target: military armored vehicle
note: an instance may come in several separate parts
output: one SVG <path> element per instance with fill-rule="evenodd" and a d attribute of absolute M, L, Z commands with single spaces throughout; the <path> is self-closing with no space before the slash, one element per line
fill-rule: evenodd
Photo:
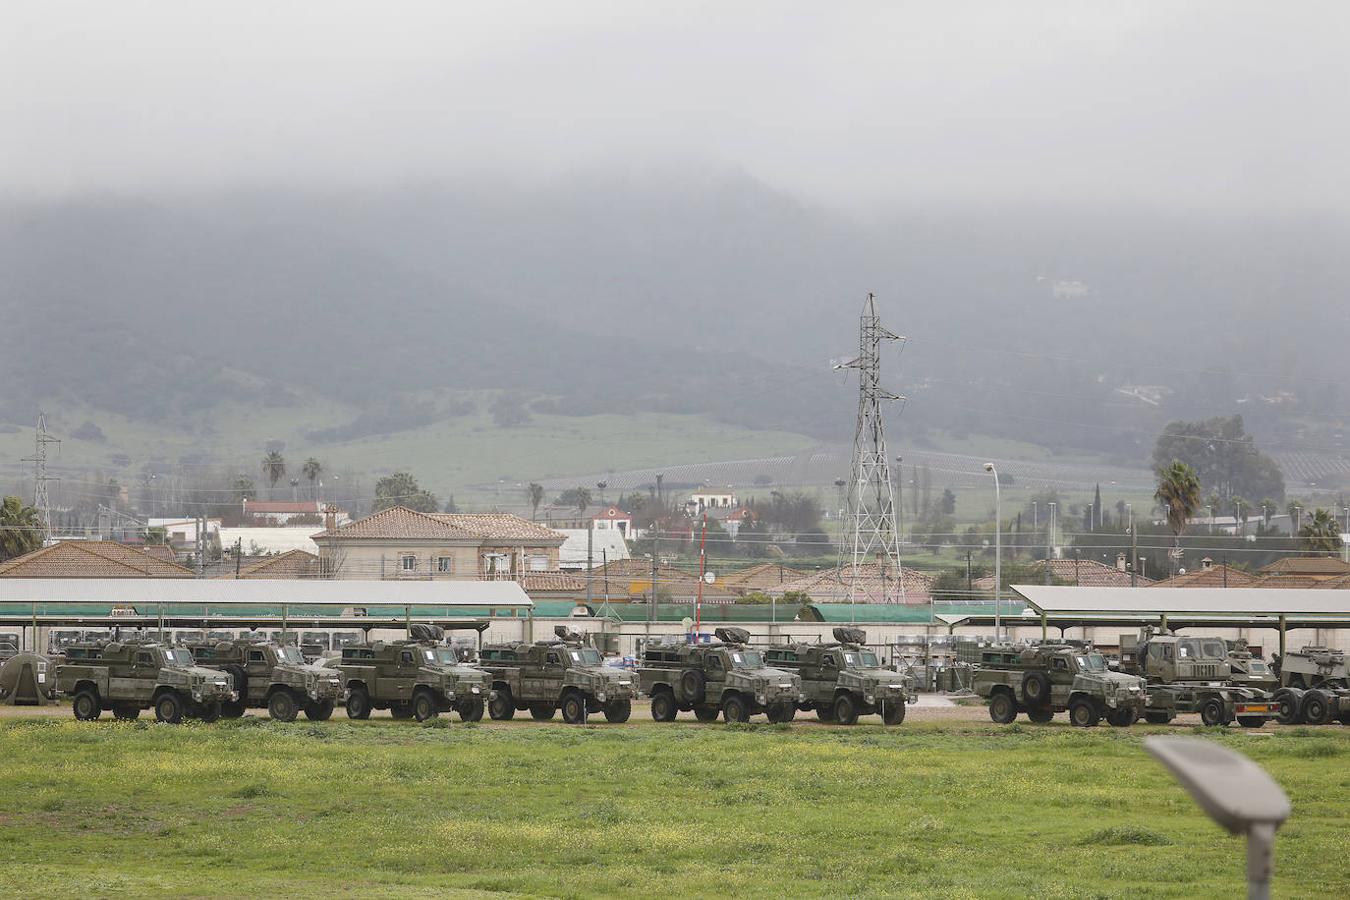
<path fill-rule="evenodd" d="M 1254 656 L 1245 640 L 1241 639 L 1225 640 L 1228 652 L 1228 661 L 1231 671 L 1231 680 L 1234 684 L 1257 688 L 1271 694 L 1279 687 L 1279 677 L 1267 662 Z"/>
<path fill-rule="evenodd" d="M 491 674 L 493 694 L 489 707 L 490 718 L 500 720 L 511 719 L 517 711 L 529 710 L 535 720 L 550 720 L 560 707 L 563 720 L 571 725 L 584 723 L 589 712 L 602 712 L 609 723 L 623 723 L 630 717 L 632 700 L 637 691 L 631 673 L 604 666 L 601 654 L 564 626 L 555 626 L 556 641 L 516 642 L 485 645 L 479 653 L 479 665 Z"/>
<path fill-rule="evenodd" d="M 1055 713 L 1067 710 L 1072 724 L 1081 727 L 1097 726 L 1104 716 L 1112 726 L 1127 727 L 1144 714 L 1146 701 L 1145 681 L 1137 676 L 1109 671 L 1104 658 L 1094 650 L 1063 644 L 1045 644 L 1023 647 L 1005 643 L 978 648 L 971 673 L 972 691 L 989 700 L 990 719 L 1001 724 L 1013 722 L 1019 712 L 1025 712 L 1033 723 L 1050 722 Z"/>
<path fill-rule="evenodd" d="M 58 695 L 53 665 L 47 657 L 30 651 L 16 653 L 0 661 L 0 704 L 17 705 L 47 705 L 56 701 Z"/>
<path fill-rule="evenodd" d="M 1181 713 L 1199 713 L 1203 724 L 1210 726 L 1228 725 L 1235 720 L 1243 727 L 1260 728 L 1277 713 L 1277 706 L 1269 695 L 1261 689 L 1233 683 L 1228 647 L 1222 639 L 1206 637 L 1183 637 L 1145 625 L 1138 635 L 1121 635 L 1121 671 L 1146 678 L 1148 698 L 1143 717 L 1151 724 L 1165 724 Z"/>
<path fill-rule="evenodd" d="M 1283 725 L 1301 724 L 1319 725 L 1338 720 L 1343 724 L 1350 725 L 1350 681 L 1344 651 L 1320 646 L 1306 646 L 1298 651 L 1288 651 L 1279 661 L 1278 672 L 1280 687 L 1274 694 L 1274 701 L 1279 705 L 1278 720 Z"/>
<path fill-rule="evenodd" d="M 860 715 L 880 714 L 885 725 L 897 725 L 904 721 L 907 703 L 917 702 L 917 696 L 906 689 L 906 682 L 900 673 L 882 668 L 875 654 L 864 646 L 866 635 L 862 629 L 840 627 L 833 630 L 836 643 L 820 644 L 793 644 L 765 649 L 763 654 L 766 665 L 794 672 L 801 678 L 801 688 L 806 698 L 798 707 L 807 710 L 814 710 L 820 721 L 851 725 L 856 723 Z"/>
<path fill-rule="evenodd" d="M 395 719 L 416 718 L 419 722 L 434 718 L 441 712 L 456 711 L 465 722 L 481 720 L 490 689 L 487 673 L 479 668 L 457 663 L 451 649 L 439 644 L 444 634 L 439 627 L 421 624 L 410 627 L 411 638 L 390 642 L 376 642 L 343 646 L 340 659 L 325 661 L 341 673 L 347 694 L 346 711 L 350 719 L 368 719 L 373 709 L 389 709 Z"/>
<path fill-rule="evenodd" d="M 197 665 L 188 648 L 141 642 L 83 642 L 65 648 L 66 662 L 57 666 L 56 677 L 59 692 L 72 696 L 73 715 L 80 720 L 96 720 L 103 710 L 111 710 L 118 719 L 136 719 L 141 710 L 153 708 L 160 722 L 179 723 L 185 716 L 212 722 L 221 716 L 222 703 L 239 699 L 229 674 Z"/>
<path fill-rule="evenodd" d="M 761 652 L 746 646 L 751 635 L 742 628 L 721 627 L 714 630 L 717 643 L 689 644 L 680 639 L 651 643 L 645 646 L 637 669 L 641 691 L 651 697 L 652 718 L 657 721 L 674 721 L 679 712 L 692 710 L 699 722 L 713 722 L 720 713 L 727 722 L 747 722 L 752 715 L 765 712 L 772 723 L 791 721 L 800 705 L 807 701 L 799 675 L 787 669 L 767 666 Z"/>
<path fill-rule="evenodd" d="M 238 699 L 222 703 L 222 715 L 232 718 L 241 716 L 246 708 L 266 708 L 271 719 L 288 722 L 294 720 L 302 709 L 309 720 L 326 720 L 330 718 L 337 702 L 345 699 L 341 676 L 336 670 L 308 664 L 297 647 L 250 643 L 239 641 L 225 641 L 217 643 L 205 643 L 189 646 L 198 665 L 230 673 Z"/>

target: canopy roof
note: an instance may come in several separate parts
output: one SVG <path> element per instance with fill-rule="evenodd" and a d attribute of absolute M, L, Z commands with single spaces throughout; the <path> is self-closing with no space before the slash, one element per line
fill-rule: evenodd
<path fill-rule="evenodd" d="M 1133 629 L 1148 625 L 1161 625 L 1164 613 L 1045 613 L 1045 625 L 1059 629 L 1078 627 L 1117 627 Z M 1167 613 L 1167 628 L 1176 629 L 1201 627 L 1222 628 L 1280 628 L 1281 623 L 1278 615 Z M 1285 616 L 1285 630 L 1304 628 L 1350 628 L 1350 616 Z M 994 627 L 995 619 L 991 613 L 972 614 L 941 614 L 936 617 L 950 632 L 959 627 Z M 1006 627 L 1027 627 L 1041 625 L 1041 616 L 1029 607 L 1024 613 L 1002 615 L 1002 625 Z"/>
<path fill-rule="evenodd" d="M 1015 585 L 1011 588 L 1038 613 L 1059 616 L 1087 614 L 1136 614 L 1167 615 L 1169 620 L 1190 615 L 1238 618 L 1257 616 L 1315 617 L 1319 616 L 1350 618 L 1350 590 L 1327 590 L 1248 588 L 1167 588 L 1089 587 Z"/>
<path fill-rule="evenodd" d="M 185 604 L 216 607 L 237 605 L 370 607 L 381 606 L 418 609 L 429 607 L 512 608 L 530 608 L 533 604 L 518 583 L 512 581 L 314 580 L 152 579 L 136 578 L 44 578 L 38 579 L 0 578 L 0 603 L 113 605 L 145 607 L 160 604 Z"/>

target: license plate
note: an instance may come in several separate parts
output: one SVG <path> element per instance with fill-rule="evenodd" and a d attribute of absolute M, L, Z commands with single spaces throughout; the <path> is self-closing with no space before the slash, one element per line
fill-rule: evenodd
<path fill-rule="evenodd" d="M 1248 704 L 1237 707 L 1240 714 L 1259 713 L 1269 713 L 1273 711 L 1269 704 Z"/>

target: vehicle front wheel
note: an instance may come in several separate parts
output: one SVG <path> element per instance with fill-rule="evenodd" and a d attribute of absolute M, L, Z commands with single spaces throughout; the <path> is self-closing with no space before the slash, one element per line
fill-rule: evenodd
<path fill-rule="evenodd" d="M 816 707 L 816 714 L 819 721 L 823 723 L 835 723 L 833 704 L 823 703 Z"/>
<path fill-rule="evenodd" d="M 1262 716 L 1237 716 L 1237 721 L 1240 727 L 1251 729 L 1258 729 L 1263 727 L 1267 719 Z"/>
<path fill-rule="evenodd" d="M 1169 712 L 1146 712 L 1144 716 L 1146 723 L 1153 725 L 1165 725 L 1171 722 L 1174 718 L 1174 714 Z"/>
<path fill-rule="evenodd" d="M 355 687 L 350 690 L 345 706 L 347 717 L 353 720 L 365 720 L 370 718 L 372 708 L 369 695 L 365 687 Z"/>
<path fill-rule="evenodd" d="M 113 707 L 113 713 L 115 718 L 119 720 L 129 721 L 138 719 L 141 711 L 140 707 L 129 704 L 120 704 Z"/>
<path fill-rule="evenodd" d="M 856 724 L 859 715 L 857 703 L 852 695 L 848 693 L 841 693 L 835 698 L 833 711 L 835 720 L 838 724 L 850 726 Z"/>
<path fill-rule="evenodd" d="M 480 697 L 476 697 L 464 701 L 460 704 L 458 710 L 462 721 L 467 722 L 477 722 L 482 719 L 485 711 L 485 701 Z"/>
<path fill-rule="evenodd" d="M 414 696 L 411 707 L 414 718 L 420 723 L 438 717 L 437 705 L 435 699 L 429 691 L 421 690 Z"/>
<path fill-rule="evenodd" d="M 563 720 L 568 724 L 585 724 L 587 711 L 585 697 L 579 693 L 571 692 L 563 700 L 561 706 Z"/>
<path fill-rule="evenodd" d="M 513 718 L 516 711 L 514 701 L 509 690 L 502 689 L 496 692 L 489 704 L 488 711 L 490 718 L 494 720 L 509 720 Z"/>
<path fill-rule="evenodd" d="M 1009 724 L 1015 720 L 1017 713 L 1016 704 L 1009 692 L 1005 690 L 996 693 L 991 696 L 989 704 L 989 712 L 991 720 L 998 724 Z"/>
<path fill-rule="evenodd" d="M 205 723 L 212 723 L 218 721 L 221 717 L 222 713 L 220 701 L 217 701 L 198 707 L 197 714 L 198 719 Z"/>
<path fill-rule="evenodd" d="M 1228 719 L 1223 701 L 1218 698 L 1211 698 L 1202 705 L 1200 712 L 1202 722 L 1205 726 L 1214 727 L 1228 725 Z"/>
<path fill-rule="evenodd" d="M 715 722 L 720 714 L 720 710 L 716 708 L 700 707 L 695 707 L 693 711 L 698 722 L 707 723 Z"/>
<path fill-rule="evenodd" d="M 184 714 L 184 705 L 182 700 L 176 693 L 168 692 L 163 694 L 156 700 L 154 709 L 157 721 L 172 724 L 177 724 L 181 722 Z"/>
<path fill-rule="evenodd" d="M 1290 725 L 1301 724 L 1303 719 L 1303 711 L 1302 706 L 1304 691 L 1297 689 L 1284 689 L 1276 694 L 1275 701 L 1278 705 L 1278 711 L 1277 718 L 1280 725 Z"/>
<path fill-rule="evenodd" d="M 395 703 L 390 705 L 390 712 L 391 718 L 401 721 L 410 720 L 413 716 L 412 708 L 410 703 Z"/>
<path fill-rule="evenodd" d="M 335 703 L 331 700 L 306 703 L 304 710 L 307 719 L 313 721 L 326 721 L 330 719 L 335 708 Z"/>
<path fill-rule="evenodd" d="M 1133 707 L 1121 707 L 1116 709 L 1108 711 L 1106 717 L 1109 724 L 1113 727 L 1128 727 L 1134 724 L 1137 719 L 1137 715 Z"/>
<path fill-rule="evenodd" d="M 238 718 L 242 717 L 245 711 L 244 703 L 240 701 L 227 701 L 222 703 L 221 709 L 223 718 Z"/>
<path fill-rule="evenodd" d="M 750 717 L 749 707 L 745 700 L 738 694 L 732 694 L 723 701 L 722 712 L 724 720 L 728 723 L 744 723 L 749 721 Z"/>
<path fill-rule="evenodd" d="M 268 699 L 268 709 L 269 717 L 274 720 L 284 722 L 294 721 L 298 714 L 299 709 L 294 694 L 288 690 L 283 688 L 275 691 Z"/>
<path fill-rule="evenodd" d="M 883 702 L 882 715 L 883 724 L 887 726 L 896 726 L 902 724 L 906 715 L 906 703 L 902 700 L 888 700 Z"/>
<path fill-rule="evenodd" d="M 628 721 L 631 715 L 631 702 L 628 698 L 619 700 L 613 700 L 606 703 L 603 710 L 607 722 L 614 724 L 620 724 Z"/>
<path fill-rule="evenodd" d="M 791 722 L 795 718 L 796 708 L 794 704 L 790 703 L 779 703 L 772 706 L 768 709 L 767 716 L 770 723 L 779 724 Z"/>
<path fill-rule="evenodd" d="M 1302 706 L 1302 713 L 1304 721 L 1310 725 L 1322 725 L 1331 722 L 1331 712 L 1329 698 L 1320 689 L 1308 690 L 1303 699 Z"/>
<path fill-rule="evenodd" d="M 1101 716 L 1095 704 L 1087 699 L 1073 700 L 1069 707 L 1069 716 L 1072 725 L 1080 727 L 1094 727 L 1099 724 Z"/>
<path fill-rule="evenodd" d="M 1054 712 L 1048 708 L 1036 708 L 1028 711 L 1028 717 L 1030 721 L 1036 724 L 1046 724 L 1052 721 L 1054 717 Z"/>
<path fill-rule="evenodd" d="M 75 718 L 82 721 L 90 721 L 98 719 L 102 711 L 100 702 L 97 693 L 91 689 L 85 689 L 76 693 L 72 703 L 72 708 Z"/>
<path fill-rule="evenodd" d="M 673 693 L 667 689 L 654 694 L 651 700 L 651 712 L 653 720 L 659 722 L 670 722 L 676 719 L 678 710 Z M 696 716 L 701 712 L 695 708 Z M 700 721 L 705 721 L 700 716 Z"/>

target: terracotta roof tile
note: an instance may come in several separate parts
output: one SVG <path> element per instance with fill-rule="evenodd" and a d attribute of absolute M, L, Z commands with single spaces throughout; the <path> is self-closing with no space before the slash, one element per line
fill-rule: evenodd
<path fill-rule="evenodd" d="M 63 541 L 10 560 L 0 565 L 0 577 L 42 578 L 193 577 L 195 573 L 190 569 L 135 548 L 109 541 Z"/>
<path fill-rule="evenodd" d="M 311 537 L 317 541 L 327 538 L 350 539 L 436 539 L 487 542 L 522 542 L 537 541 L 543 544 L 562 544 L 564 535 L 547 527 L 510 514 L 466 514 L 422 513 L 397 505 L 338 527 L 332 534 L 322 530 Z"/>
<path fill-rule="evenodd" d="M 266 557 L 240 569 L 237 577 L 241 579 L 286 579 L 318 577 L 321 573 L 319 558 L 314 554 L 297 548 L 274 556 Z M 219 577 L 234 578 L 234 574 L 230 573 Z"/>
<path fill-rule="evenodd" d="M 1195 587 L 1248 587 L 1258 580 L 1258 577 L 1248 572 L 1221 564 L 1205 568 L 1200 568 L 1156 582 L 1153 587 L 1176 587 L 1180 588 Z"/>
<path fill-rule="evenodd" d="M 1300 575 L 1331 577 L 1350 574 L 1350 565 L 1338 557 L 1330 556 L 1305 556 L 1301 557 L 1286 557 L 1275 561 L 1260 569 L 1261 574 Z"/>
<path fill-rule="evenodd" d="M 806 576 L 808 572 L 774 563 L 762 563 L 728 574 L 720 579 L 720 585 L 728 590 L 741 594 L 757 591 L 767 591 L 783 583 L 793 581 Z"/>
<path fill-rule="evenodd" d="M 778 585 L 774 585 L 768 592 L 776 597 L 790 591 L 805 592 L 813 602 L 853 602 L 853 566 L 847 564 L 840 568 L 831 569 Z M 877 563 L 865 563 L 858 567 L 858 602 L 871 602 L 866 598 L 879 598 L 888 592 L 895 593 L 895 574 L 884 570 Z M 902 566 L 901 578 L 907 603 L 925 603 L 929 601 L 932 587 L 936 579 L 926 573 Z"/>
<path fill-rule="evenodd" d="M 440 513 L 430 515 L 454 527 L 476 535 L 485 541 L 539 541 L 543 543 L 556 542 L 560 545 L 565 538 L 563 534 L 548 527 L 513 514 L 454 514 Z"/>
<path fill-rule="evenodd" d="M 534 592 L 584 592 L 586 588 L 586 580 L 584 575 L 580 576 L 570 572 L 552 571 L 543 572 L 526 572 L 520 578 L 520 584 L 527 594 Z"/>

